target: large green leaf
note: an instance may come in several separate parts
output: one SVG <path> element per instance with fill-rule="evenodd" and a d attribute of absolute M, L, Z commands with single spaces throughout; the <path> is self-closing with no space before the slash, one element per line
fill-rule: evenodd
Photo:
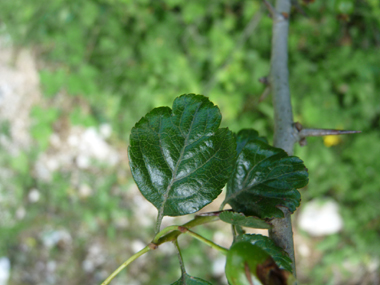
<path fill-rule="evenodd" d="M 166 106 L 154 109 L 139 121 L 132 130 L 130 139 L 129 158 L 132 174 L 141 192 L 159 211 L 159 219 L 164 215 L 174 216 L 192 213 L 197 211 L 215 199 L 220 193 L 231 174 L 236 157 L 236 143 L 233 133 L 226 128 L 220 129 L 221 115 L 219 109 L 203 95 L 185 94 L 175 99 L 172 110 Z"/>
<path fill-rule="evenodd" d="M 268 222 L 257 217 L 251 216 L 246 216 L 242 213 L 231 212 L 229 211 L 225 211 L 219 214 L 219 218 L 223 221 L 234 225 L 246 227 L 256 228 L 267 229 L 271 228 L 271 224 Z"/>
<path fill-rule="evenodd" d="M 180 279 L 170 285 L 212 285 L 211 283 L 202 279 L 195 277 L 193 277 L 185 273 Z"/>
<path fill-rule="evenodd" d="M 282 206 L 288 208 L 292 213 L 299 206 L 300 198 L 300 194 L 296 189 L 305 186 L 308 182 L 308 173 L 302 161 L 298 158 L 293 156 L 289 156 L 281 149 L 270 146 L 257 136 L 255 132 L 250 133 L 246 130 L 237 134 L 238 148 L 238 157 L 232 174 L 227 186 L 227 192 L 225 202 L 231 205 L 234 211 L 243 213 L 250 216 L 256 216 L 263 218 L 283 217 L 283 212 L 277 207 Z"/>
<path fill-rule="evenodd" d="M 254 234 L 243 234 L 245 235 L 240 235 L 236 238 L 236 242 L 248 242 L 259 247 L 270 255 L 279 267 L 292 273 L 292 262 L 285 251 L 279 247 L 269 238 L 265 236 Z"/>

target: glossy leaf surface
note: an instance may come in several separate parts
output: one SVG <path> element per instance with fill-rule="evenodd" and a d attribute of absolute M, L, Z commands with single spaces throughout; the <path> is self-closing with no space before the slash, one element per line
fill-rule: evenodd
<path fill-rule="evenodd" d="M 286 252 L 279 247 L 269 238 L 265 236 L 254 234 L 245 234 L 237 236 L 236 242 L 248 242 L 259 247 L 270 255 L 279 267 L 287 271 L 292 272 L 292 265 L 291 267 L 292 261 L 288 256 Z"/>
<path fill-rule="evenodd" d="M 220 213 L 219 217 L 222 221 L 235 225 L 254 228 L 267 229 L 271 228 L 271 227 L 270 223 L 263 220 L 257 217 L 252 216 L 248 216 L 248 217 L 241 213 L 227 211 Z"/>
<path fill-rule="evenodd" d="M 227 129 L 220 129 L 221 115 L 219 109 L 207 97 L 191 94 L 185 94 L 175 99 L 172 110 L 168 107 L 162 107 L 154 109 L 139 121 L 132 130 L 130 139 L 129 158 L 132 174 L 137 185 L 142 193 L 159 211 L 159 217 L 164 215 L 175 216 L 193 213 L 199 210 L 217 197 L 230 176 L 236 157 L 236 142 L 232 133 Z"/>
<path fill-rule="evenodd" d="M 183 277 L 182 275 L 181 278 L 175 282 L 170 285 L 212 285 L 211 283 L 202 279 L 195 277 L 193 277 L 185 273 Z"/>
<path fill-rule="evenodd" d="M 237 134 L 237 147 L 238 157 L 231 177 L 227 185 L 227 191 L 225 203 L 230 204 L 235 211 L 243 213 L 250 216 L 257 216 L 261 218 L 266 218 L 283 217 L 283 212 L 277 207 L 282 206 L 288 208 L 292 213 L 299 206 L 300 200 L 300 194 L 296 189 L 303 187 L 308 183 L 308 175 L 307 170 L 302 161 L 298 158 L 293 156 L 289 156 L 281 149 L 273 147 L 264 142 L 263 138 L 258 138 L 255 131 L 245 130 Z"/>

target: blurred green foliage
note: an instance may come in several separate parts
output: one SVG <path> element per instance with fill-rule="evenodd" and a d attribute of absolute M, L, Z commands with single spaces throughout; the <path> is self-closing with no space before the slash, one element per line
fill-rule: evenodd
<path fill-rule="evenodd" d="M 32 123 L 31 134 L 37 145 L 29 152 L 12 157 L 0 149 L 0 164 L 8 166 L 1 174 L 0 190 L 10 197 L 4 208 L 0 225 L 1 253 L 11 256 L 21 269 L 31 265 L 17 257 L 18 244 L 24 242 L 37 249 L 42 246 L 22 239 L 49 220 L 59 225 L 82 229 L 74 235 L 74 251 L 70 253 L 80 260 L 84 257 L 83 247 L 88 237 L 85 232 L 108 239 L 141 237 L 141 232 L 133 232 L 133 223 L 129 224 L 130 232 L 115 231 L 113 224 L 120 215 L 131 216 L 132 201 L 125 203 L 122 197 L 132 181 L 114 169 L 95 164 L 92 171 L 56 172 L 51 182 L 41 182 L 33 175 L 33 165 L 39 153 L 48 149 L 54 125 L 58 120 L 67 117 L 71 125 L 95 126 L 108 121 L 115 131 L 111 142 L 125 149 L 132 125 L 154 107 L 170 104 L 177 95 L 191 92 L 204 94 L 219 106 L 223 115 L 223 124 L 235 131 L 248 127 L 257 129 L 261 135 L 272 137 L 273 109 L 269 98 L 259 98 L 265 88 L 258 80 L 269 73 L 272 22 L 260 1 L 227 1 L 131 0 L 95 0 L 87 1 L 65 0 L 46 1 L 38 0 L 0 1 L 0 22 L 3 33 L 10 34 L 15 45 L 19 47 L 32 47 L 40 59 L 40 80 L 47 107 L 35 107 L 31 113 Z M 308 127 L 353 129 L 364 131 L 359 135 L 343 137 L 330 144 L 320 138 L 309 139 L 307 147 L 301 148 L 297 146 L 295 151 L 309 169 L 310 183 L 303 193 L 303 203 L 315 197 L 332 197 L 340 204 L 345 228 L 338 234 L 321 239 L 317 248 L 323 256 L 316 266 L 303 274 L 303 284 L 331 284 L 331 268 L 344 270 L 343 262 L 367 264 L 380 259 L 378 202 L 380 197 L 380 176 L 376 174 L 380 168 L 380 150 L 377 145 L 380 139 L 380 56 L 380 1 L 335 0 L 331 1 L 318 1 L 303 7 L 308 17 L 294 10 L 291 16 L 289 46 L 289 67 L 295 120 Z M 92 284 L 99 276 L 84 276 L 79 263 L 67 267 L 65 278 L 73 284 Z M 141 277 L 145 284 L 162 284 L 174 282 L 176 270 L 162 274 L 148 267 L 154 265 L 150 262 L 143 272 L 153 272 L 151 277 Z M 78 197 L 72 189 L 73 175 L 97 190 L 94 195 L 85 199 Z M 44 193 L 43 198 L 37 205 L 27 202 L 27 191 L 34 187 Z M 198 261 L 197 277 L 208 276 L 210 281 L 219 282 L 210 278 L 211 262 Z M 21 206 L 26 207 L 28 215 L 21 221 L 14 222 L 15 213 Z M 191 255 L 201 254 L 198 245 L 189 248 Z M 8 124 L 2 123 L 0 131 L 9 136 Z M 22 284 L 21 277 L 13 275 L 14 284 Z M 110 252 L 117 253 L 123 251 L 114 244 Z M 62 98 L 70 103 L 67 109 L 61 104 Z M 347 271 L 344 281 L 353 278 Z M 109 265 L 112 270 L 120 259 Z"/>

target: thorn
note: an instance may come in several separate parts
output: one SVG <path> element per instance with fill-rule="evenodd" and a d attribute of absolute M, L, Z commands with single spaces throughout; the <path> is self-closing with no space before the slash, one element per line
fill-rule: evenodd
<path fill-rule="evenodd" d="M 361 131 L 344 130 L 328 129 L 313 129 L 309 128 L 311 129 L 302 129 L 299 133 L 299 137 L 301 138 L 305 138 L 311 136 L 319 136 L 336 135 L 353 134 L 357 133 L 361 133 Z"/>

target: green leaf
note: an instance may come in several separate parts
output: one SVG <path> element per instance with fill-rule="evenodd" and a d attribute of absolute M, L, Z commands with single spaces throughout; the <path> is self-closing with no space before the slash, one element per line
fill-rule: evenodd
<path fill-rule="evenodd" d="M 260 248 L 248 242 L 240 241 L 233 244 L 228 252 L 226 262 L 225 270 L 226 276 L 228 280 L 231 285 L 251 285 L 250 279 L 255 282 L 252 284 L 262 284 L 257 275 L 257 265 L 263 264 L 266 260 L 270 259 L 270 255 L 264 251 Z"/>
<path fill-rule="evenodd" d="M 257 139 L 267 144 L 268 144 L 267 140 L 263 137 L 259 137 L 259 133 L 255 130 L 251 129 L 244 129 L 240 130 L 236 138 L 237 146 L 237 155 L 241 155 L 240 154 L 247 143 L 251 142 Z"/>
<path fill-rule="evenodd" d="M 242 213 L 231 212 L 229 211 L 225 211 L 220 214 L 219 217 L 222 221 L 235 225 L 254 228 L 268 229 L 271 228 L 271 224 L 257 217 L 251 216 L 246 216 Z"/>
<path fill-rule="evenodd" d="M 211 283 L 202 279 L 195 277 L 193 277 L 185 273 L 183 277 L 182 275 L 181 278 L 175 282 L 170 285 L 212 285 Z"/>
<path fill-rule="evenodd" d="M 261 218 L 271 218 L 284 216 L 279 206 L 286 207 L 292 212 L 299 206 L 300 200 L 300 193 L 295 189 L 303 187 L 308 184 L 308 173 L 302 161 L 298 158 L 293 156 L 289 156 L 281 149 L 270 146 L 257 136 L 255 132 L 245 130 L 237 134 L 238 155 L 236 163 L 232 174 L 227 186 L 226 198 L 224 204 L 229 203 L 234 211 L 243 213 L 248 216 L 257 216 Z"/>
<path fill-rule="evenodd" d="M 233 133 L 224 128 L 220 130 L 221 115 L 219 110 L 207 97 L 191 94 L 185 94 L 175 99 L 172 110 L 166 106 L 154 109 L 139 121 L 132 130 L 129 151 L 129 159 L 133 177 L 141 192 L 159 211 L 159 222 L 163 215 L 175 216 L 193 213 L 199 210 L 217 197 L 231 174 L 236 157 L 236 143 Z"/>
<path fill-rule="evenodd" d="M 284 250 L 279 247 L 269 238 L 265 236 L 254 234 L 245 234 L 237 236 L 236 242 L 248 242 L 259 247 L 270 255 L 279 267 L 292 273 L 292 262 L 288 255 Z"/>
<path fill-rule="evenodd" d="M 294 281 L 293 276 L 287 271 L 280 269 L 268 252 L 256 244 L 253 244 L 248 241 L 241 240 L 243 241 L 236 241 L 231 247 L 227 255 L 226 266 L 225 270 L 227 279 L 231 285 L 250 285 L 254 284 L 259 285 L 265 284 L 280 285 L 294 284 L 294 282 L 288 282 L 290 281 Z"/>

